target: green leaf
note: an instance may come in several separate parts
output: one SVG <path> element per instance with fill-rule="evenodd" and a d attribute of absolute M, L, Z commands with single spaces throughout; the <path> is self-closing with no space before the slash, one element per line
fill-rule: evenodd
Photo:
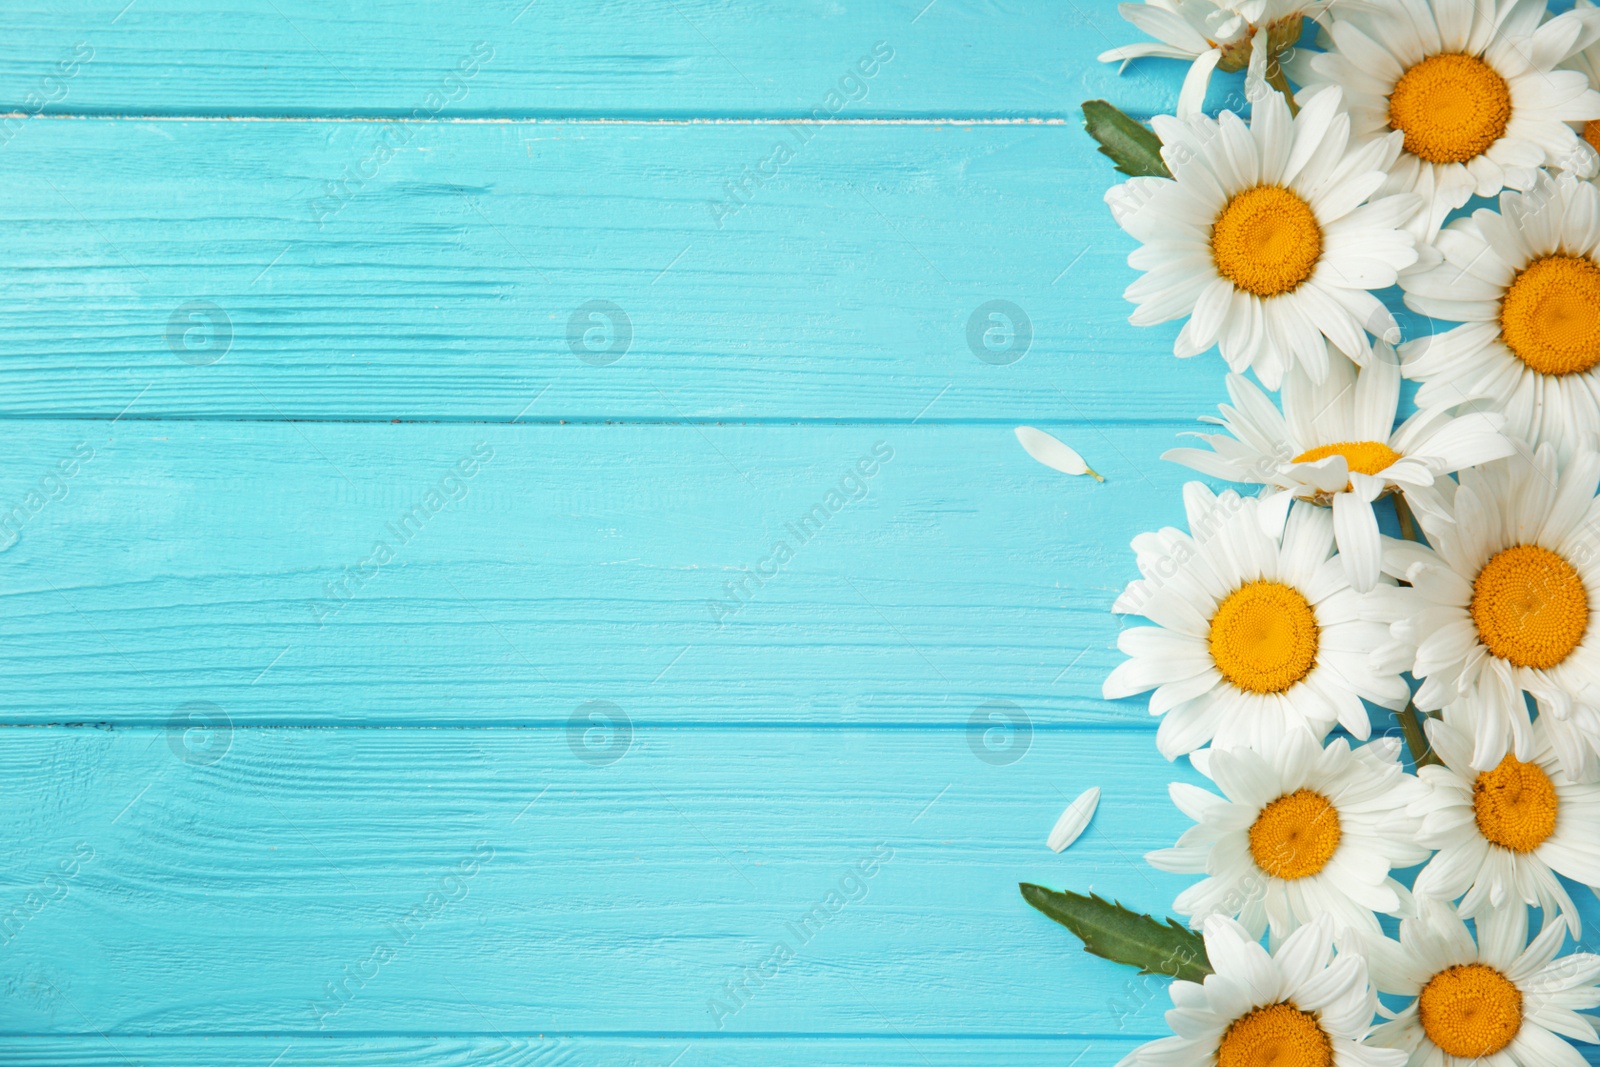
<path fill-rule="evenodd" d="M 1138 967 L 1141 973 L 1159 974 L 1200 983 L 1212 970 L 1201 935 L 1168 918 L 1165 923 L 1097 896 L 1055 891 L 1029 883 L 1019 885 L 1023 898 L 1039 911 L 1068 928 L 1083 941 L 1087 952 L 1113 961 Z"/>
<path fill-rule="evenodd" d="M 1131 176 L 1153 176 L 1171 178 L 1170 172 L 1160 156 L 1161 142 L 1154 132 L 1104 100 L 1093 100 L 1082 103 L 1086 131 L 1099 143 L 1099 151 L 1114 162 L 1118 171 Z"/>

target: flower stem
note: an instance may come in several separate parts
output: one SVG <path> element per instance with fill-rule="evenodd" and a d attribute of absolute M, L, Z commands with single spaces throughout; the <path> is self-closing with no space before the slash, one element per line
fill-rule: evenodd
<path fill-rule="evenodd" d="M 1407 540 L 1417 542 L 1421 541 L 1413 515 L 1402 494 L 1396 493 L 1393 498 L 1397 518 L 1402 537 Z"/>
<path fill-rule="evenodd" d="M 1295 101 L 1293 91 L 1281 66 L 1276 58 L 1269 58 L 1265 78 L 1268 84 L 1281 93 L 1287 102 L 1291 116 L 1297 115 L 1299 110 L 1298 106 Z"/>
<path fill-rule="evenodd" d="M 1442 761 L 1431 749 L 1423 724 L 1423 716 L 1415 706 L 1414 702 L 1408 701 L 1406 707 L 1396 715 L 1416 769 L 1431 765 L 1442 765 Z M 1416 542 L 1421 541 L 1415 519 L 1403 495 L 1397 492 L 1393 498 L 1396 515 L 1402 535 L 1405 539 Z"/>
<path fill-rule="evenodd" d="M 1408 701 L 1407 705 L 1397 716 L 1407 747 L 1411 754 L 1416 769 L 1432 765 L 1442 765 L 1442 761 L 1433 751 L 1427 739 L 1422 721 L 1424 716 L 1418 711 L 1413 703 Z"/>

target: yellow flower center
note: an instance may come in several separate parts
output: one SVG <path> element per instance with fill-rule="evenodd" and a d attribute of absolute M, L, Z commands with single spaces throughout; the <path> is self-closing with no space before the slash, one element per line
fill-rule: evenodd
<path fill-rule="evenodd" d="M 1470 611 L 1481 641 L 1493 655 L 1520 667 L 1547 669 L 1562 663 L 1584 638 L 1589 620 L 1588 594 L 1581 576 L 1567 560 L 1551 550 L 1532 545 L 1520 545 L 1502 550 L 1489 559 L 1474 580 Z"/>
<path fill-rule="evenodd" d="M 1505 133 L 1511 114 L 1511 94 L 1506 80 L 1480 57 L 1448 52 L 1428 57 L 1408 69 L 1396 84 L 1389 99 L 1389 127 L 1403 131 L 1405 150 L 1431 163 L 1464 163 L 1480 155 Z"/>
<path fill-rule="evenodd" d="M 1522 1024 L 1522 994 L 1514 984 L 1497 970 L 1481 963 L 1471 963 L 1452 967 L 1435 975 L 1422 990 L 1417 1001 L 1420 1021 L 1427 1038 L 1448 1055 L 1464 1058 L 1478 1058 L 1499 1052 L 1515 1038 Z"/>
<path fill-rule="evenodd" d="M 1586 256 L 1553 254 L 1532 262 L 1516 275 L 1501 301 L 1500 322 L 1504 343 L 1527 367 L 1549 376 L 1588 372 L 1600 362 L 1600 266 Z"/>
<path fill-rule="evenodd" d="M 1253 858 L 1260 869 L 1273 877 L 1285 880 L 1295 880 L 1315 874 L 1324 868 L 1336 850 L 1342 837 L 1338 813 L 1327 798 L 1309 789 L 1302 788 L 1275 800 L 1265 806 L 1249 829 L 1249 846 Z"/>
<path fill-rule="evenodd" d="M 1223 1034 L 1216 1053 L 1217 1067 L 1332 1067 L 1333 1057 L 1330 1040 L 1314 1016 L 1288 1003 L 1278 1003 L 1254 1010 L 1234 1021 Z"/>
<path fill-rule="evenodd" d="M 1355 441 L 1320 445 L 1293 458 L 1295 463 L 1314 462 L 1336 455 L 1342 455 L 1346 460 L 1350 472 L 1376 476 L 1403 457 L 1383 442 L 1373 441 Z"/>
<path fill-rule="evenodd" d="M 1600 153 L 1600 119 L 1591 119 L 1586 122 L 1583 131 L 1583 138 L 1590 146 Z"/>
<path fill-rule="evenodd" d="M 1315 665 L 1319 644 L 1319 629 L 1312 606 L 1299 591 L 1281 583 L 1263 580 L 1246 583 L 1223 599 L 1209 625 L 1209 649 L 1220 673 L 1237 688 L 1256 693 L 1282 693 L 1307 676 Z"/>
<path fill-rule="evenodd" d="M 1474 783 L 1474 808 L 1477 825 L 1485 838 L 1492 843 L 1518 853 L 1532 852 L 1554 832 L 1559 806 L 1557 794 L 1549 776 L 1536 763 L 1525 763 L 1508 754 L 1495 769 L 1479 773 Z"/>
<path fill-rule="evenodd" d="M 1291 292 L 1310 277 L 1322 253 L 1322 234 L 1314 213 L 1306 202 L 1294 192 L 1277 186 L 1263 185 L 1240 192 L 1230 200 L 1213 223 L 1211 239 L 1212 255 L 1218 271 L 1239 289 L 1262 298 Z"/>

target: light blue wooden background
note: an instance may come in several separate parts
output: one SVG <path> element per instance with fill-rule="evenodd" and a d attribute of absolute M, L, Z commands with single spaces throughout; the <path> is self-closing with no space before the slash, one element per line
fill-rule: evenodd
<path fill-rule="evenodd" d="M 1092 56 L 1133 36 L 1107 0 L 515 0 L 446 4 L 430 0 L 19 0 L 0 11 L 1 284 L 0 513 L 17 537 L 0 559 L 4 715 L 0 767 L 0 1062 L 34 1065 L 962 1065 L 1109 1064 L 1160 1029 L 1161 986 L 1079 952 L 1070 936 L 1021 904 L 1018 880 L 1097 890 L 1161 910 L 1183 883 L 1140 862 L 1182 828 L 1143 707 L 1101 701 L 1134 532 L 1179 520 L 1182 473 L 1156 457 L 1223 396 L 1219 359 L 1172 360 L 1172 330 L 1127 326 L 1125 241 L 1099 199 L 1113 176 L 1076 121 L 1081 99 L 1108 95 L 1139 115 L 1170 107 L 1181 71 L 1157 63 L 1118 76 Z M 797 518 L 841 486 L 855 498 L 732 615 L 711 609 Z M 850 900 L 726 1019 L 711 1004 L 843 882 Z M 1035 332 L 1025 358 L 996 366 L 968 349 L 967 319 L 990 299 L 1022 306 Z M 568 318 L 591 299 L 624 307 L 634 338 L 620 362 L 594 367 L 570 351 Z M 233 335 L 221 360 L 180 359 L 167 340 L 169 317 L 191 300 L 223 308 Z M 1010 434 L 1019 421 L 1046 427 L 1081 450 L 1108 482 L 1064 478 L 1028 460 Z M 1106 794 L 1088 835 L 1060 857 L 1043 840 L 1067 800 L 1096 783 Z M 804 137 L 795 154 L 730 213 L 724 186 Z M 389 526 L 440 489 L 445 503 L 402 545 Z M 570 720 L 599 706 L 627 716 L 632 733 L 573 730 Z M 1009 736 L 982 718 L 998 700 L 1028 723 Z M 847 478 L 874 448 L 892 453 L 858 492 Z M 827 125 L 795 127 L 839 89 L 845 101 Z M 894 53 L 870 78 L 850 79 L 874 46 Z M 381 137 L 403 146 L 374 166 Z"/>

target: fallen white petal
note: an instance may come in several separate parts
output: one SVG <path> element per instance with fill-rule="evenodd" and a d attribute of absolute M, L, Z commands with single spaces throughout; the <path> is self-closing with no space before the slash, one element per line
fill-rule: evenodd
<path fill-rule="evenodd" d="M 1096 810 L 1100 796 L 1100 787 L 1091 787 L 1074 800 L 1065 810 L 1057 821 L 1048 838 L 1048 845 L 1055 852 L 1061 852 L 1074 842 L 1086 828 Z"/>
<path fill-rule="evenodd" d="M 1016 437 L 1031 457 L 1050 468 L 1071 475 L 1088 475 L 1101 483 L 1105 480 L 1090 468 L 1076 451 L 1052 436 L 1032 427 L 1020 426 L 1015 428 Z"/>

